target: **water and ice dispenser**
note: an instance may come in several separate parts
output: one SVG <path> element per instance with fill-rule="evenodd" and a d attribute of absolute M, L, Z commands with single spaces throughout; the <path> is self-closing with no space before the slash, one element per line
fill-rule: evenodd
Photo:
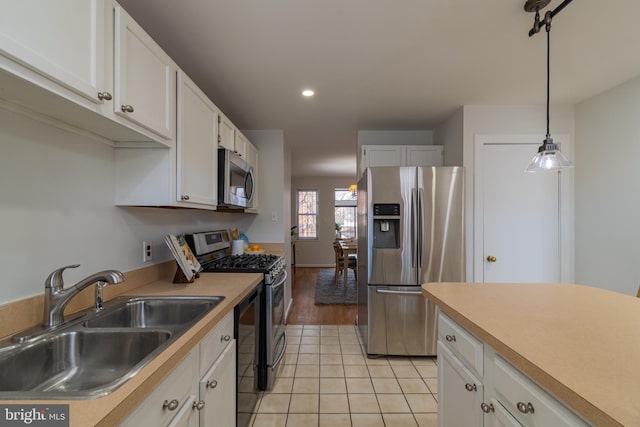
<path fill-rule="evenodd" d="M 373 204 L 373 248 L 382 249 L 400 249 L 400 204 Z"/>

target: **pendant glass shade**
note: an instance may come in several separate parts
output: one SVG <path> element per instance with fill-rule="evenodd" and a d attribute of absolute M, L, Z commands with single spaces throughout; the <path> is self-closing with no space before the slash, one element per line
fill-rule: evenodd
<path fill-rule="evenodd" d="M 548 135 L 547 138 L 539 148 L 538 153 L 534 156 L 529 165 L 524 172 L 531 172 L 550 171 L 573 168 L 574 166 L 559 149 L 557 144 L 554 144 L 552 139 Z"/>

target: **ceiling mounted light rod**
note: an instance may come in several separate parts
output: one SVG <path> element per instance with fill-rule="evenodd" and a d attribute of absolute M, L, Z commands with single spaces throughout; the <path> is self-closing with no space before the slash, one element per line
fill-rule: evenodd
<path fill-rule="evenodd" d="M 552 18 L 573 0 L 564 0 L 558 7 L 552 11 L 547 11 L 543 20 L 541 22 L 539 13 L 540 9 L 548 5 L 551 0 L 527 0 L 524 9 L 528 12 L 535 12 L 534 26 L 529 32 L 530 37 L 539 32 L 540 28 L 544 25 L 547 35 L 547 63 L 546 110 L 546 132 L 545 139 L 534 157 L 525 171 L 530 172 L 547 171 L 564 169 L 573 167 L 573 165 L 560 151 L 558 145 L 553 142 L 550 133 L 550 40 L 551 23 Z"/>
<path fill-rule="evenodd" d="M 530 37 L 538 33 L 542 27 L 542 25 L 549 25 L 554 16 L 555 16 L 570 3 L 574 0 L 565 0 L 558 6 L 554 10 L 546 12 L 544 21 L 540 21 L 539 16 L 539 11 L 545 7 L 549 4 L 551 0 L 528 0 L 524 7 L 525 11 L 530 12 L 534 12 L 536 13 L 533 27 L 530 29 L 529 34 Z"/>

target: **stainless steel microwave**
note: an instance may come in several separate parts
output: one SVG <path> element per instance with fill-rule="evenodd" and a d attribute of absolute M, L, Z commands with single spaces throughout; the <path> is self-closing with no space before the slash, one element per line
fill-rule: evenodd
<path fill-rule="evenodd" d="M 218 209 L 244 209 L 252 207 L 253 197 L 255 185 L 253 172 L 253 168 L 243 159 L 239 155 L 228 149 L 220 148 L 218 151 Z"/>

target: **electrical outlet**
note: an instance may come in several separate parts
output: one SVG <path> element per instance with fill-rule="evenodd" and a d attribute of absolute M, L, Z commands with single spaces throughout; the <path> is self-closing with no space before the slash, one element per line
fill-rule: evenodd
<path fill-rule="evenodd" d="M 142 242 L 143 254 L 143 262 L 148 262 L 152 260 L 153 258 L 153 242 L 151 241 L 144 241 Z"/>

